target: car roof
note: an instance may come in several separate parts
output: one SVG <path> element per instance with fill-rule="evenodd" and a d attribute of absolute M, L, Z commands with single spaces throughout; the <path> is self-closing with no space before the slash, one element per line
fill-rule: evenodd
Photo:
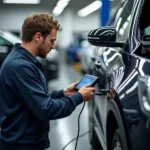
<path fill-rule="evenodd" d="M 0 30 L 0 36 L 7 40 L 8 41 L 13 44 L 17 43 L 21 43 L 21 39 L 9 32 L 8 31 Z"/>

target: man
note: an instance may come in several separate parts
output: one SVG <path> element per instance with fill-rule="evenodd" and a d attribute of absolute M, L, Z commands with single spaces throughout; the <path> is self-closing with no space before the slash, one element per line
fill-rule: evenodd
<path fill-rule="evenodd" d="M 0 139 L 0 150 L 43 150 L 49 147 L 48 133 L 49 131 L 49 120 L 61 118 L 68 116 L 73 112 L 77 105 L 81 104 L 84 101 L 90 100 L 94 93 L 96 89 L 86 86 L 82 87 L 77 93 L 74 89 L 76 83 L 74 83 L 62 90 L 49 93 L 46 86 L 46 82 L 43 74 L 42 67 L 36 57 L 37 56 L 45 58 L 48 53 L 55 47 L 55 43 L 57 32 L 60 28 L 59 22 L 54 19 L 51 15 L 42 13 L 44 14 L 35 14 L 26 18 L 23 24 L 22 29 L 22 43 L 20 44 L 17 43 L 12 51 L 5 60 L 1 68 L 0 75 L 0 124 L 1 128 Z"/>

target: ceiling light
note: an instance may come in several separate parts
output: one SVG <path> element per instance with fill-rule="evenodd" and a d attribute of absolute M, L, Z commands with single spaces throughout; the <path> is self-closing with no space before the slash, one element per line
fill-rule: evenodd
<path fill-rule="evenodd" d="M 39 4 L 40 2 L 40 0 L 3 0 L 3 3 L 12 4 Z"/>
<path fill-rule="evenodd" d="M 59 0 L 56 5 L 54 9 L 53 10 L 53 15 L 55 16 L 59 16 L 63 11 L 68 4 L 70 0 Z"/>
<path fill-rule="evenodd" d="M 63 12 L 64 8 L 56 7 L 55 7 L 53 11 L 53 15 L 58 16 Z"/>
<path fill-rule="evenodd" d="M 68 1 L 64 1 L 60 0 L 60 2 L 59 0 L 56 6 L 59 7 L 63 8 L 67 6 L 68 5 Z"/>
<path fill-rule="evenodd" d="M 89 5 L 82 9 L 78 11 L 78 14 L 80 17 L 84 17 L 99 9 L 102 5 L 102 2 L 99 0 L 97 0 L 95 1 Z"/>

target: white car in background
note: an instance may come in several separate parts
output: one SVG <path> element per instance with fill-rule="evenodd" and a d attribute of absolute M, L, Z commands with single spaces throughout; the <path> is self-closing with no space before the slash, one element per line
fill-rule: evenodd
<path fill-rule="evenodd" d="M 83 40 L 85 41 L 82 41 L 81 45 L 82 49 L 80 52 L 79 56 L 80 54 L 80 56 L 81 71 L 84 73 L 89 73 L 90 66 L 89 66 L 91 62 L 94 55 L 94 50 L 96 47 L 91 45 L 87 40 Z"/>
<path fill-rule="evenodd" d="M 54 49 L 54 50 L 51 51 L 48 55 L 46 59 L 39 59 L 43 65 L 44 72 L 47 82 L 48 82 L 53 79 L 57 79 L 58 78 L 59 70 L 59 66 L 58 51 Z M 9 32 L 8 31 L 0 30 L 0 67 L 7 56 L 11 51 L 13 48 L 16 42 L 17 43 L 21 43 L 21 39 Z"/>

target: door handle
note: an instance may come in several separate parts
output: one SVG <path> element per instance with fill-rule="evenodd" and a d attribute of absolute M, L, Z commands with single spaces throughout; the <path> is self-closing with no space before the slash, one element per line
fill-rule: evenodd
<path fill-rule="evenodd" d="M 101 72 L 103 75 L 108 76 L 108 74 L 106 68 L 104 64 L 97 60 L 96 62 L 95 60 L 95 65 L 97 70 Z"/>
<path fill-rule="evenodd" d="M 105 95 L 110 91 L 106 89 L 101 89 L 97 91 L 93 94 L 96 95 L 100 95 L 98 96 Z"/>
<path fill-rule="evenodd" d="M 98 61 L 95 61 L 95 65 L 97 69 L 101 68 L 101 66 L 100 61 L 96 60 Z"/>

